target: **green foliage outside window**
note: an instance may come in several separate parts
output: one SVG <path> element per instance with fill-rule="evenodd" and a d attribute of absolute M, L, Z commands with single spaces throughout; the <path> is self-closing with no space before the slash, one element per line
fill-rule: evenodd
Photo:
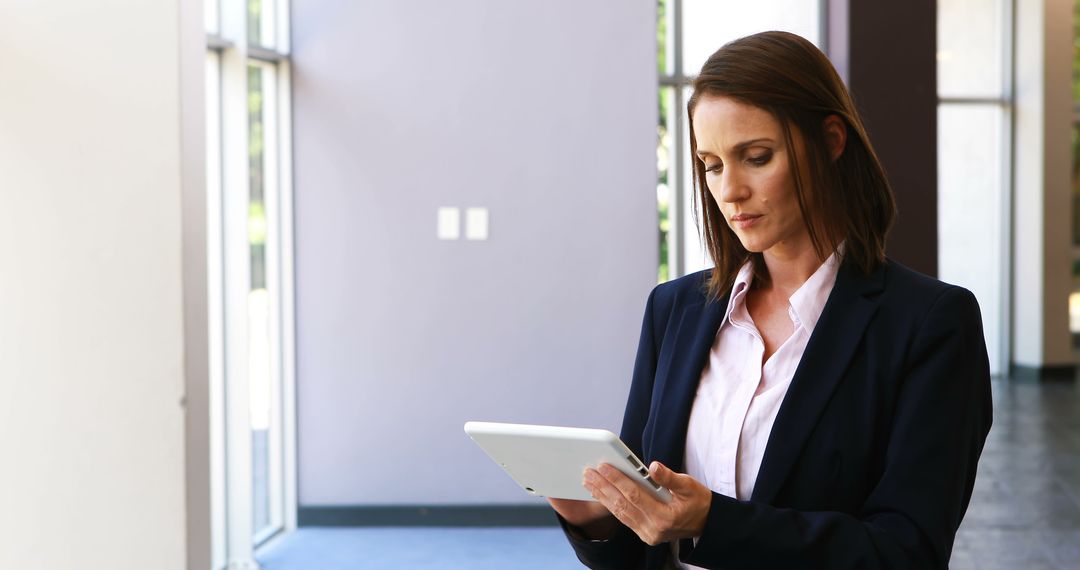
<path fill-rule="evenodd" d="M 262 14 L 262 0 L 248 0 L 247 4 L 248 8 L 248 43 L 252 45 L 258 45 L 262 44 L 261 16 Z"/>
<path fill-rule="evenodd" d="M 1074 2 L 1074 8 L 1073 25 L 1074 29 L 1073 42 L 1073 98 L 1074 102 L 1080 103 L 1080 0 Z"/>
<path fill-rule="evenodd" d="M 262 77 L 262 70 L 257 65 L 248 65 L 248 116 L 249 190 L 248 233 L 251 264 L 251 285 L 253 289 L 266 288 L 265 246 L 267 225 L 264 196 L 264 125 L 263 118 L 264 106 Z"/>

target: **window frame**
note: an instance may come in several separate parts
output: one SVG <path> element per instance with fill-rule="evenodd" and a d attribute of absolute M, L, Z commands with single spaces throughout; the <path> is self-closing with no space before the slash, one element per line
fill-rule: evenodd
<path fill-rule="evenodd" d="M 254 564 L 254 550 L 297 526 L 297 476 L 296 471 L 294 278 L 290 39 L 288 0 L 265 0 L 264 8 L 277 16 L 272 21 L 274 46 L 248 45 L 248 0 L 208 0 L 204 17 L 207 60 L 207 192 L 211 384 L 211 555 L 213 569 Z M 254 530 L 252 453 L 247 356 L 248 338 L 246 294 L 250 288 L 250 259 L 247 224 L 250 189 L 248 154 L 248 95 L 247 74 L 249 64 L 270 70 L 271 82 L 263 82 L 264 104 L 264 201 L 267 223 L 266 257 L 269 304 L 271 403 L 268 455 L 269 526 Z"/>

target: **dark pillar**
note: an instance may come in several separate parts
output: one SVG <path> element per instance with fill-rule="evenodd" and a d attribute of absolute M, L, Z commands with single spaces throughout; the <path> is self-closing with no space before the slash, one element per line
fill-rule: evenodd
<path fill-rule="evenodd" d="M 876 151 L 883 164 L 896 196 L 899 214 L 888 243 L 888 255 L 894 259 L 930 276 L 937 276 L 937 99 L 936 76 L 936 3 L 932 0 L 827 0 L 828 12 L 826 50 L 850 89 Z"/>

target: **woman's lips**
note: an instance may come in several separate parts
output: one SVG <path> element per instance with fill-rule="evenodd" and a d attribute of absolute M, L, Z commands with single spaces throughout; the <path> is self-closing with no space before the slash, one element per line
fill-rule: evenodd
<path fill-rule="evenodd" d="M 739 229 L 747 229 L 753 227 L 762 216 L 761 215 L 747 214 L 739 214 L 731 217 L 731 221 L 734 226 Z"/>

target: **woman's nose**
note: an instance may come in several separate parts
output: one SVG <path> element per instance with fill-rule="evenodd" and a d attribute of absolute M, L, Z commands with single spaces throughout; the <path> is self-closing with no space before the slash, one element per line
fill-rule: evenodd
<path fill-rule="evenodd" d="M 747 198 L 749 194 L 748 189 L 737 174 L 736 169 L 731 168 L 724 171 L 721 175 L 719 197 L 722 202 L 731 203 L 738 202 Z"/>

